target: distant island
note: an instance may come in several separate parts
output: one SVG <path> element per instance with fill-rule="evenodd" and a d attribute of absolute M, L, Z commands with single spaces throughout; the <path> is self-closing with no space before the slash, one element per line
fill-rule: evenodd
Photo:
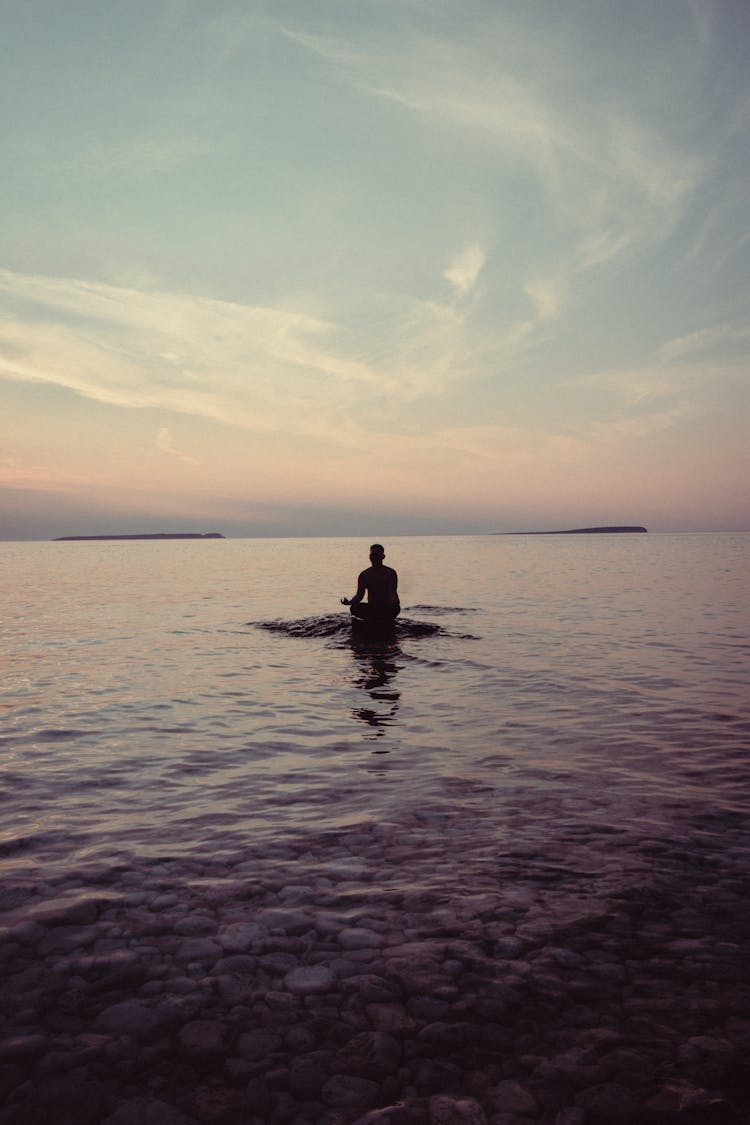
<path fill-rule="evenodd" d="M 544 535 L 567 534 L 628 533 L 647 533 L 647 528 L 640 526 L 604 526 L 602 527 L 595 527 L 550 531 L 512 532 L 499 532 L 494 534 L 523 535 Z"/>
<path fill-rule="evenodd" d="M 164 540 L 205 539 L 222 539 L 226 537 L 217 531 L 208 533 L 149 533 L 127 534 L 76 535 L 57 537 L 54 541 L 93 541 L 116 540 Z"/>

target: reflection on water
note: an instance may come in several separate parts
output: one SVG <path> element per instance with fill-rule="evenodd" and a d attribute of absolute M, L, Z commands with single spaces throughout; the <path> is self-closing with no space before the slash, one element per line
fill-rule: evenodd
<path fill-rule="evenodd" d="M 389 726 L 395 722 L 399 710 L 400 692 L 392 684 L 401 667 L 397 661 L 402 654 L 394 635 L 393 639 L 370 639 L 357 636 L 353 631 L 351 649 L 356 665 L 353 681 L 355 688 L 367 693 L 374 706 L 356 706 L 352 712 L 354 717 L 372 728 L 371 737 L 382 737 Z M 379 749 L 378 753 L 388 753 Z"/>

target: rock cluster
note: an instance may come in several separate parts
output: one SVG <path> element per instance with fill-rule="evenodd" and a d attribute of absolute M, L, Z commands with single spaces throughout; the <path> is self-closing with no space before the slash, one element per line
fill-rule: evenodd
<path fill-rule="evenodd" d="M 299 863 L 268 868 L 253 877 L 247 867 L 196 870 L 176 861 L 91 875 L 84 886 L 71 875 L 55 884 L 21 884 L 5 894 L 5 925 L 0 934 L 3 972 L 0 1053 L 0 1125 L 379 1125 L 663 1125 L 732 1125 L 750 1120 L 750 958 L 750 903 L 743 864 L 717 859 L 710 869 L 664 854 L 649 882 L 605 895 L 594 891 L 554 910 L 547 892 L 504 879 L 497 886 L 393 888 L 359 864 L 383 843 L 374 830 L 340 834 L 322 865 L 310 857 L 303 881 Z"/>

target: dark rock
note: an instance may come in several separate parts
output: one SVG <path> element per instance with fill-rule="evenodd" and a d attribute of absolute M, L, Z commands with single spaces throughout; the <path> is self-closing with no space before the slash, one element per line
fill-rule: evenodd
<path fill-rule="evenodd" d="M 525 1117 L 535 1117 L 539 1111 L 539 1106 L 533 1095 L 518 1082 L 514 1080 L 507 1080 L 500 1083 L 488 1092 L 487 1099 L 495 1112 L 502 1112 Z"/>
<path fill-rule="evenodd" d="M 35 910 L 32 916 L 32 921 L 43 926 L 84 926 L 96 922 L 101 907 L 109 903 L 109 899 L 100 894 L 92 895 L 83 893 L 70 897 L 63 896 L 45 901 Z"/>
<path fill-rule="evenodd" d="M 127 1035 L 137 1038 L 146 1038 L 154 1034 L 159 1026 L 160 1020 L 156 1010 L 143 1002 L 133 999 L 128 999 L 112 1005 L 100 1012 L 97 1021 L 98 1026 L 113 1035 Z"/>
<path fill-rule="evenodd" d="M 258 959 L 258 963 L 263 970 L 276 975 L 282 975 L 287 973 L 299 964 L 298 958 L 292 953 L 276 950 L 260 955 Z"/>
<path fill-rule="evenodd" d="M 474 1028 L 469 1022 L 452 1023 L 443 1021 L 437 1021 L 426 1025 L 418 1033 L 418 1040 L 432 1049 L 440 1053 L 454 1051 L 464 1046 L 474 1038 Z"/>
<path fill-rule="evenodd" d="M 131 1099 L 122 1103 L 103 1121 L 101 1125 L 194 1125 L 194 1120 L 175 1107 L 157 1099 L 140 1097 Z"/>
<path fill-rule="evenodd" d="M 567 1107 L 559 1112 L 554 1119 L 554 1125 L 585 1125 L 586 1119 L 586 1111 L 580 1107 Z"/>
<path fill-rule="evenodd" d="M 282 1043 L 280 1034 L 272 1029 L 258 1029 L 245 1032 L 240 1035 L 237 1042 L 235 1052 L 241 1058 L 253 1061 L 264 1059 L 278 1051 Z"/>
<path fill-rule="evenodd" d="M 24 1081 L 27 1075 L 27 1069 L 22 1065 L 10 1064 L 0 1064 L 0 1099 L 4 1099 Z"/>
<path fill-rule="evenodd" d="M 375 974 L 362 974 L 350 978 L 351 987 L 357 991 L 364 1001 L 371 1002 L 388 1002 L 399 998 L 400 990 L 393 982 Z"/>
<path fill-rule="evenodd" d="M 665 1085 L 645 1103 L 652 1114 L 667 1118 L 691 1115 L 698 1111 L 703 1111 L 705 1116 L 710 1111 L 726 1110 L 728 1106 L 726 1099 L 719 1093 L 694 1086 L 687 1082 L 677 1081 Z"/>
<path fill-rule="evenodd" d="M 595 1125 L 630 1125 L 642 1118 L 641 1103 L 628 1089 L 617 1083 L 602 1083 L 580 1092 L 575 1099 L 576 1105 L 584 1109 L 587 1115 L 587 1124 L 589 1120 Z"/>
<path fill-rule="evenodd" d="M 46 1036 L 39 1034 L 28 1034 L 8 1037 L 0 1041 L 0 1062 L 11 1063 L 34 1058 L 49 1050 L 50 1044 Z"/>
<path fill-rule="evenodd" d="M 437 1094 L 430 1098 L 429 1109 L 429 1117 L 430 1125 L 487 1125 L 487 1118 L 480 1104 L 474 1098 L 458 1098 L 445 1094 Z"/>
<path fill-rule="evenodd" d="M 335 1055 L 331 1065 L 333 1072 L 353 1075 L 378 1081 L 392 1073 L 398 1068 L 401 1058 L 401 1046 L 392 1035 L 378 1031 L 366 1031 L 356 1035 Z"/>
<path fill-rule="evenodd" d="M 104 1086 L 76 1073 L 44 1078 L 35 1083 L 27 1098 L 23 1102 L 18 1101 L 8 1107 L 0 1119 L 4 1125 L 99 1125 L 110 1110 L 109 1099 Z"/>
<path fill-rule="evenodd" d="M 358 1118 L 354 1125 L 413 1125 L 416 1119 L 414 1114 L 406 1103 L 400 1102 L 373 1110 Z"/>
<path fill-rule="evenodd" d="M 448 1002 L 427 996 L 413 996 L 408 999 L 406 1006 L 409 1012 L 415 1019 L 430 1022 L 443 1020 L 451 1010 L 451 1006 Z"/>
<path fill-rule="evenodd" d="M 288 990 L 297 995 L 304 996 L 328 993 L 335 986 L 335 977 L 331 970 L 324 965 L 315 965 L 313 966 L 298 966 L 287 973 L 284 979 L 284 985 Z"/>
<path fill-rule="evenodd" d="M 327 1077 L 327 1072 L 325 1068 L 325 1056 L 321 1053 L 314 1053 L 293 1059 L 289 1069 L 289 1075 L 288 1079 L 290 1092 L 299 1100 L 320 1098 L 323 1085 Z"/>
<path fill-rule="evenodd" d="M 197 1020 L 186 1023 L 179 1031 L 179 1044 L 188 1055 L 197 1058 L 211 1058 L 220 1056 L 223 1052 L 226 1038 L 226 1028 L 223 1023 L 213 1020 Z"/>
<path fill-rule="evenodd" d="M 212 940 L 206 937 L 187 937 L 182 940 L 175 954 L 175 959 L 182 964 L 188 964 L 192 962 L 216 962 L 223 954 L 222 947 Z"/>
<path fill-rule="evenodd" d="M 369 1106 L 373 1107 L 378 1100 L 379 1090 L 378 1084 L 372 1081 L 352 1075 L 336 1074 L 326 1080 L 322 1088 L 322 1097 L 325 1104 L 334 1108 L 349 1109 L 359 1109 Z"/>

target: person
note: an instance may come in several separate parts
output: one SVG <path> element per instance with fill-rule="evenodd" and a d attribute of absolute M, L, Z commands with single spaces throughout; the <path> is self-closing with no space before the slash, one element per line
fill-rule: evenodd
<path fill-rule="evenodd" d="M 372 565 L 359 574 L 356 594 L 351 599 L 341 598 L 341 604 L 349 606 L 352 615 L 366 622 L 375 623 L 384 623 L 393 622 L 400 612 L 400 603 L 398 593 L 398 574 L 393 568 L 384 565 L 385 551 L 381 544 L 374 544 L 370 547 L 369 556 Z M 362 601 L 367 593 L 367 602 Z"/>

